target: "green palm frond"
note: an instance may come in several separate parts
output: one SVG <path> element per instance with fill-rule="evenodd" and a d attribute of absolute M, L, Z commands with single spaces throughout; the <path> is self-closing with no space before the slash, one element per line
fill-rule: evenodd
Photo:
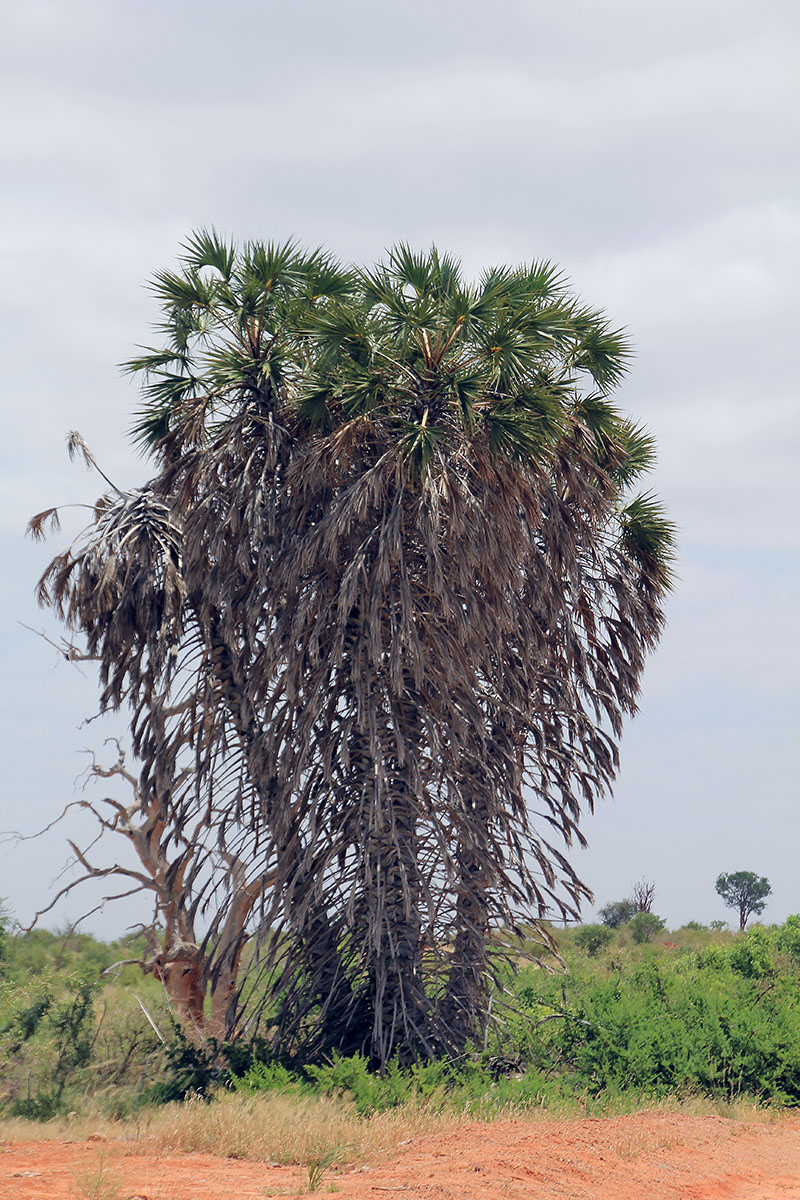
<path fill-rule="evenodd" d="M 156 330 L 162 333 L 176 358 L 190 355 L 192 344 L 206 335 L 210 325 L 207 312 L 202 312 L 189 307 L 167 304 L 163 305 L 165 320 L 155 326 Z"/>
<path fill-rule="evenodd" d="M 140 347 L 145 353 L 121 363 L 121 368 L 124 372 L 132 374 L 141 372 L 147 375 L 154 373 L 164 368 L 178 365 L 185 369 L 188 363 L 188 359 L 185 354 L 176 353 L 173 349 L 158 350 L 148 347 Z"/>
<path fill-rule="evenodd" d="M 479 403 L 485 395 L 485 378 L 476 372 L 452 379 L 450 387 L 461 421 L 462 426 L 467 436 L 471 436 L 474 431 L 478 414 L 476 410 Z"/>
<path fill-rule="evenodd" d="M 197 270 L 192 269 L 183 274 L 165 270 L 156 273 L 150 285 L 151 289 L 162 303 L 175 309 L 190 313 L 195 309 L 202 310 L 210 309 L 215 298 L 217 289 L 214 281 L 202 278 Z"/>
<path fill-rule="evenodd" d="M 419 292 L 410 284 L 398 284 L 389 271 L 379 269 L 364 273 L 361 277 L 364 298 L 369 310 L 385 311 L 386 316 L 392 320 L 392 328 L 396 336 L 435 326 L 438 310 L 436 300 L 430 292 Z"/>
<path fill-rule="evenodd" d="M 280 353 L 275 348 L 271 354 L 254 358 L 248 347 L 241 347 L 224 344 L 207 351 L 203 358 L 205 390 L 212 392 L 224 390 L 230 392 L 238 390 L 244 394 L 251 392 L 253 388 L 266 381 L 279 382 L 282 374 L 282 362 Z"/>
<path fill-rule="evenodd" d="M 360 307 L 348 305 L 334 305 L 308 313 L 306 327 L 322 353 L 332 353 L 350 358 L 354 362 L 365 365 L 371 362 L 373 352 L 374 330 L 369 317 Z"/>
<path fill-rule="evenodd" d="M 328 433 L 333 428 L 334 416 L 332 409 L 333 394 L 328 383 L 311 377 L 306 377 L 301 384 L 296 402 L 296 412 L 301 425 L 307 426 L 313 431 Z"/>
<path fill-rule="evenodd" d="M 173 410 L 170 404 L 159 406 L 151 405 L 138 411 L 135 415 L 135 419 L 129 429 L 129 434 L 134 444 L 141 453 L 146 454 L 161 444 L 170 432 L 170 418 Z"/>
<path fill-rule="evenodd" d="M 224 241 L 212 226 L 211 230 L 201 229 L 192 233 L 182 245 L 181 261 L 187 264 L 190 271 L 198 271 L 205 267 L 214 268 L 225 281 L 229 283 L 235 259 L 235 247 Z"/>
<path fill-rule="evenodd" d="M 444 326 L 452 334 L 457 328 L 462 336 L 477 326 L 488 310 L 488 306 L 482 303 L 481 299 L 476 290 L 458 287 L 453 289 L 442 308 L 441 319 Z"/>
<path fill-rule="evenodd" d="M 366 416 L 385 408 L 388 397 L 385 377 L 382 371 L 353 361 L 342 376 L 341 393 L 341 410 L 344 417 L 349 420 L 358 416 Z"/>
<path fill-rule="evenodd" d="M 615 438 L 619 432 L 621 417 L 616 407 L 601 393 L 593 392 L 577 397 L 572 408 L 573 413 L 588 430 L 600 445 Z"/>
<path fill-rule="evenodd" d="M 627 335 L 623 329 L 613 329 L 603 313 L 583 309 L 575 315 L 575 327 L 578 337 L 574 353 L 573 364 L 576 369 L 587 371 L 597 386 L 607 392 L 618 386 L 628 369 L 628 364 L 633 352 Z"/>
<path fill-rule="evenodd" d="M 447 429 L 428 425 L 424 416 L 421 423 L 400 422 L 400 427 L 403 431 L 400 438 L 400 446 L 402 454 L 411 464 L 418 476 L 425 476 L 431 467 L 436 453 L 437 445 L 447 437 Z"/>
<path fill-rule="evenodd" d="M 638 495 L 625 505 L 619 514 L 619 522 L 621 530 L 620 541 L 626 557 L 638 567 L 644 585 L 658 592 L 669 591 L 674 583 L 674 566 L 677 542 L 677 526 L 667 518 L 663 504 L 651 493 Z"/>
<path fill-rule="evenodd" d="M 482 273 L 479 280 L 478 293 L 482 300 L 488 304 L 495 305 L 510 293 L 517 271 L 507 265 L 501 265 L 486 269 Z"/>
<path fill-rule="evenodd" d="M 510 401 L 515 410 L 524 412 L 527 420 L 534 429 L 537 446 L 554 445 L 563 437 L 568 426 L 563 390 L 547 382 L 543 381 L 533 386 L 524 388 Z"/>
<path fill-rule="evenodd" d="M 235 275 L 241 287 L 256 286 L 261 292 L 274 293 L 291 286 L 302 276 L 301 257 L 296 241 L 288 238 L 284 243 L 270 242 L 249 242 L 245 247 L 236 268 Z"/>
<path fill-rule="evenodd" d="M 611 477 L 623 488 L 628 488 L 639 478 L 652 470 L 656 463 L 656 441 L 647 429 L 625 418 L 618 423 L 618 442 L 620 449 L 618 461 L 610 470 Z"/>
<path fill-rule="evenodd" d="M 567 281 L 566 277 L 556 265 L 547 260 L 536 260 L 514 272 L 514 277 L 524 289 L 526 296 L 530 299 L 536 298 L 543 300 L 552 301 L 562 296 L 565 290 Z"/>
<path fill-rule="evenodd" d="M 647 430 L 622 416 L 617 408 L 601 393 L 590 393 L 576 399 L 571 408 L 572 413 L 590 433 L 595 445 L 595 458 L 599 466 L 624 490 L 654 467 L 656 459 L 654 440 Z"/>
<path fill-rule="evenodd" d="M 446 253 L 441 254 L 436 247 L 432 246 L 430 251 L 431 277 L 430 284 L 438 301 L 445 302 L 461 291 L 462 270 L 460 261 L 456 257 Z"/>
<path fill-rule="evenodd" d="M 487 407 L 484 417 L 484 424 L 488 434 L 490 454 L 519 462 L 531 463 L 538 460 L 551 443 L 548 427 L 535 421 L 528 412 L 511 404 L 500 404 Z"/>
<path fill-rule="evenodd" d="M 319 249 L 301 261 L 298 270 L 304 285 L 305 298 L 312 304 L 322 299 L 343 301 L 352 295 L 355 287 L 355 279 L 352 271 L 345 270 L 333 256 Z"/>
<path fill-rule="evenodd" d="M 158 403 L 179 399 L 183 399 L 196 387 L 197 381 L 192 375 L 161 372 L 156 378 L 152 378 L 143 388 L 144 395 Z"/>
<path fill-rule="evenodd" d="M 541 361 L 544 351 L 548 344 L 537 326 L 519 312 L 511 312 L 503 315 L 501 320 L 477 332 L 475 340 L 480 362 L 495 386 L 504 390 L 513 390 L 523 385 L 527 376 Z"/>
<path fill-rule="evenodd" d="M 415 252 L 407 243 L 399 243 L 389 251 L 388 273 L 395 284 L 411 288 L 420 299 L 425 295 L 436 276 L 436 263 L 432 256 L 423 252 Z"/>

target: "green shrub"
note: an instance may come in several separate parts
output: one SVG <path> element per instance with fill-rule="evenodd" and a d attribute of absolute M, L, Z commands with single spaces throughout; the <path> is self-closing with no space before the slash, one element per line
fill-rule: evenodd
<path fill-rule="evenodd" d="M 628 928 L 632 934 L 634 942 L 641 944 L 650 942 L 655 935 L 664 929 L 666 921 L 650 912 L 637 912 L 628 923 Z"/>
<path fill-rule="evenodd" d="M 729 960 L 732 968 L 747 978 L 760 979 L 772 973 L 774 966 L 772 954 L 772 940 L 766 929 L 755 927 L 739 937 L 729 952 Z"/>
<path fill-rule="evenodd" d="M 720 971 L 730 967 L 730 952 L 729 948 L 716 945 L 710 945 L 699 952 L 697 956 L 697 965 L 702 969 L 708 969 Z"/>
<path fill-rule="evenodd" d="M 319 1091 L 326 1095 L 345 1094 L 351 1097 L 359 1114 L 367 1116 L 400 1105 L 419 1090 L 413 1069 L 405 1072 L 395 1060 L 391 1061 L 382 1077 L 370 1072 L 367 1059 L 360 1054 L 347 1057 L 335 1056 L 330 1064 L 318 1066 L 309 1065 L 305 1071 Z M 437 1083 L 441 1083 L 441 1067 Z"/>
<path fill-rule="evenodd" d="M 95 984 L 72 981 L 72 987 L 64 999 L 56 1000 L 49 989 L 41 989 L 19 997 L 16 1011 L 8 1012 L 0 1032 L 0 1041 L 5 1051 L 7 1067 L 20 1066 L 16 1086 L 11 1085 L 10 1108 L 11 1114 L 36 1119 L 48 1119 L 61 1111 L 66 1088 L 80 1078 L 80 1072 L 89 1062 L 92 1048 Z M 24 1091 L 19 1084 L 19 1076 L 26 1076 Z"/>
<path fill-rule="evenodd" d="M 777 947 L 796 961 L 800 963 L 800 913 L 789 916 L 777 932 Z"/>
<path fill-rule="evenodd" d="M 786 974 L 774 977 L 767 989 L 762 978 L 732 969 L 729 952 L 714 946 L 700 954 L 687 953 L 672 959 L 651 954 L 639 963 L 628 961 L 613 971 L 606 960 L 573 959 L 568 974 L 560 978 L 539 971 L 535 984 L 528 976 L 522 983 L 517 999 L 528 1008 L 534 1035 L 520 1036 L 518 1044 L 533 1069 L 545 1069 L 549 1075 L 559 1074 L 563 1091 L 597 1097 L 634 1091 L 656 1097 L 694 1093 L 727 1097 L 746 1094 L 776 1103 L 800 1104 L 800 1007 L 796 1003 L 797 978 Z M 749 945 L 750 962 L 760 963 L 763 938 L 758 935 Z"/>
<path fill-rule="evenodd" d="M 614 936 L 613 930 L 609 926 L 601 924 L 587 924 L 578 928 L 574 937 L 575 944 L 585 951 L 588 955 L 593 957 L 610 944 Z"/>
<path fill-rule="evenodd" d="M 9 943 L 9 931 L 11 923 L 11 914 L 4 899 L 0 898 L 0 974 L 3 973 L 4 965 L 8 957 Z"/>
<path fill-rule="evenodd" d="M 367 1058 L 359 1054 L 345 1057 L 334 1053 L 332 1061 L 324 1064 L 307 1064 L 300 1076 L 278 1064 L 267 1062 L 256 1062 L 240 1077 L 233 1076 L 232 1083 L 238 1091 L 274 1091 L 301 1094 L 343 1095 L 352 1101 L 357 1112 L 364 1116 L 396 1107 L 412 1098 L 429 1102 L 453 1098 L 456 1093 L 466 1100 L 473 1092 L 477 1095 L 489 1086 L 491 1078 L 480 1064 L 462 1064 L 459 1068 L 444 1060 L 416 1064 L 403 1069 L 396 1060 L 391 1061 L 382 1075 L 371 1072 Z"/>
<path fill-rule="evenodd" d="M 299 1077 L 280 1063 L 260 1061 L 254 1061 L 242 1076 L 231 1074 L 230 1085 L 238 1091 L 251 1092 L 268 1092 L 272 1091 L 282 1094 L 299 1095 L 310 1090 Z"/>

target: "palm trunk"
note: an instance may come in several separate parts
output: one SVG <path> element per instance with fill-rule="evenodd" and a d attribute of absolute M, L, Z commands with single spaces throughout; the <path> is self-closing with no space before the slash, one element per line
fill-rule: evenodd
<path fill-rule="evenodd" d="M 485 796 L 480 792 L 470 803 L 470 837 L 461 841 L 457 855 L 459 873 L 456 885 L 456 904 L 451 962 L 446 992 L 441 1009 L 444 1027 L 443 1034 L 453 1052 L 460 1053 L 478 1029 L 483 1031 L 488 1013 L 488 1001 L 490 988 L 488 943 L 489 913 L 488 895 L 489 887 L 488 805 Z"/>
<path fill-rule="evenodd" d="M 418 835 L 413 796 L 407 784 L 396 778 L 388 804 L 384 837 L 378 839 L 374 852 L 378 862 L 379 886 L 383 899 L 379 928 L 380 941 L 375 966 L 375 1009 L 372 1052 L 378 1062 L 384 1065 L 391 1057 L 397 1040 L 407 1044 L 418 1044 L 426 1024 L 425 999 L 422 976 L 422 924 L 420 914 L 421 884 L 418 860 Z"/>
<path fill-rule="evenodd" d="M 476 1033 L 485 1034 L 490 1015 L 489 1004 L 491 989 L 489 934 L 492 889 L 498 885 L 491 831 L 497 798 L 492 788 L 490 764 L 487 760 L 482 778 L 478 781 L 466 776 L 462 790 L 462 801 L 467 809 L 467 820 L 457 853 L 456 907 L 451 965 L 446 992 L 442 1007 L 446 1035 L 455 1052 L 461 1052 Z M 503 719 L 492 722 L 492 734 L 489 753 L 498 759 L 500 778 L 508 778 L 510 768 L 513 772 L 510 783 L 517 792 L 521 789 L 524 767 L 524 739 L 510 730 Z"/>

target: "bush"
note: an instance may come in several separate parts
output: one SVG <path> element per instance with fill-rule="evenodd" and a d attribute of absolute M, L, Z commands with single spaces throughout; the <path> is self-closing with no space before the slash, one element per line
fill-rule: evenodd
<path fill-rule="evenodd" d="M 730 965 L 736 971 L 747 978 L 760 979 L 772 973 L 774 965 L 772 955 L 772 940 L 768 932 L 763 928 L 755 927 L 739 938 L 729 952 Z"/>
<path fill-rule="evenodd" d="M 320 1066 L 308 1066 L 305 1071 L 320 1092 L 326 1095 L 345 1094 L 352 1098 L 358 1113 L 365 1116 L 396 1106 L 406 1101 L 415 1089 L 413 1073 L 403 1071 L 394 1059 L 381 1077 L 370 1072 L 368 1062 L 364 1056 L 357 1054 L 350 1057 L 334 1056 L 332 1063 Z M 437 1083 L 442 1084 L 441 1072 Z"/>
<path fill-rule="evenodd" d="M 190 1040 L 183 1028 L 172 1018 L 168 1035 L 163 1051 L 162 1079 L 149 1090 L 148 1099 L 161 1103 L 183 1100 L 192 1096 L 208 1097 L 221 1086 L 228 1086 L 248 1078 L 248 1072 L 257 1068 L 262 1072 L 259 1083 L 251 1090 L 290 1090 L 280 1086 L 294 1079 L 291 1073 L 280 1066 L 265 1067 L 261 1060 L 264 1054 L 264 1042 L 259 1037 L 220 1042 L 212 1037 L 203 1042 Z"/>
<path fill-rule="evenodd" d="M 88 1064 L 92 1049 L 95 984 L 74 981 L 65 999 L 56 1000 L 50 988 L 39 988 L 16 997 L 17 1008 L 4 1004 L 4 1021 L 0 1031 L 0 1042 L 6 1061 L 6 1078 L 10 1086 L 10 1110 L 11 1114 L 36 1119 L 48 1119 L 62 1110 L 65 1091 L 69 1085 L 80 1081 L 80 1073 Z"/>
<path fill-rule="evenodd" d="M 664 929 L 665 921 L 651 912 L 638 912 L 631 919 L 628 925 L 634 940 L 638 944 L 649 943 L 655 935 Z"/>
<path fill-rule="evenodd" d="M 11 917 L 10 912 L 4 900 L 0 897 L 0 975 L 3 971 L 3 967 L 8 955 L 8 950 L 9 938 L 8 934 L 11 922 Z"/>
<path fill-rule="evenodd" d="M 581 926 L 576 932 L 574 939 L 576 945 L 585 951 L 588 955 L 593 957 L 610 944 L 614 936 L 613 931 L 608 925 L 598 924 L 589 924 Z"/>
<path fill-rule="evenodd" d="M 517 997 L 528 1005 L 531 1019 L 526 1037 L 522 1024 L 514 1027 L 530 1069 L 559 1075 L 562 1092 L 597 1097 L 633 1091 L 656 1098 L 695 1092 L 727 1098 L 746 1094 L 770 1103 L 800 1104 L 800 1006 L 796 1005 L 797 979 L 789 975 L 776 976 L 767 990 L 762 979 L 732 969 L 729 951 L 714 947 L 700 955 L 689 953 L 669 959 L 650 955 L 638 964 L 627 962 L 623 970 L 611 970 L 601 961 L 575 958 L 566 977 L 526 974 Z M 756 962 L 762 939 L 757 937 L 750 945 Z M 551 1017 L 541 1024 L 541 1014 Z"/>
<path fill-rule="evenodd" d="M 468 1105 L 472 1099 L 476 1101 L 493 1086 L 492 1076 L 480 1062 L 453 1064 L 443 1059 L 402 1068 L 396 1058 L 390 1062 L 382 1075 L 371 1072 L 367 1058 L 360 1054 L 344 1057 L 334 1052 L 331 1063 L 306 1066 L 299 1075 L 271 1062 L 255 1062 L 242 1077 L 233 1077 L 231 1081 L 236 1090 L 250 1092 L 276 1092 L 303 1095 L 343 1096 L 350 1100 L 359 1116 L 368 1116 L 397 1107 L 411 1100 L 423 1101 L 435 1107 L 451 1103 Z"/>
<path fill-rule="evenodd" d="M 124 946 L 102 943 L 87 935 L 36 930 L 10 940 L 4 970 L 0 977 L 0 1110 L 42 1119 L 81 1106 L 88 1096 L 102 1097 L 102 1104 L 117 1111 L 140 1096 L 146 1074 L 149 1082 L 162 1076 L 164 1056 L 160 1043 L 144 1016 L 137 997 L 141 996 L 161 1029 L 169 1030 L 169 1014 L 161 987 L 153 978 L 143 979 L 137 967 L 127 967 L 115 979 L 97 979 L 103 968 L 131 953 Z"/>
<path fill-rule="evenodd" d="M 780 951 L 787 954 L 796 961 L 800 963 L 800 913 L 788 917 L 783 925 L 779 929 L 777 935 L 777 945 Z"/>

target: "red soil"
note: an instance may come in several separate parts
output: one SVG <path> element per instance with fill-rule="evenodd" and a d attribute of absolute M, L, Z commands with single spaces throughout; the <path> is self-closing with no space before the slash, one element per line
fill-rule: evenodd
<path fill-rule="evenodd" d="M 335 1192 L 339 1200 L 484 1200 L 800 1200 L 800 1118 L 789 1117 L 768 1123 L 646 1112 L 636 1116 L 551 1122 L 515 1120 L 487 1124 L 469 1123 L 451 1132 L 414 1138 L 376 1165 L 326 1172 L 316 1195 Z M 203 1155 L 147 1156 L 134 1153 L 130 1142 L 88 1141 L 0 1144 L 0 1200 L 82 1200 L 89 1197 L 146 1200 L 250 1200 L 308 1192 L 308 1170 Z M 104 1186 L 87 1189 L 86 1170 L 99 1170 Z"/>

